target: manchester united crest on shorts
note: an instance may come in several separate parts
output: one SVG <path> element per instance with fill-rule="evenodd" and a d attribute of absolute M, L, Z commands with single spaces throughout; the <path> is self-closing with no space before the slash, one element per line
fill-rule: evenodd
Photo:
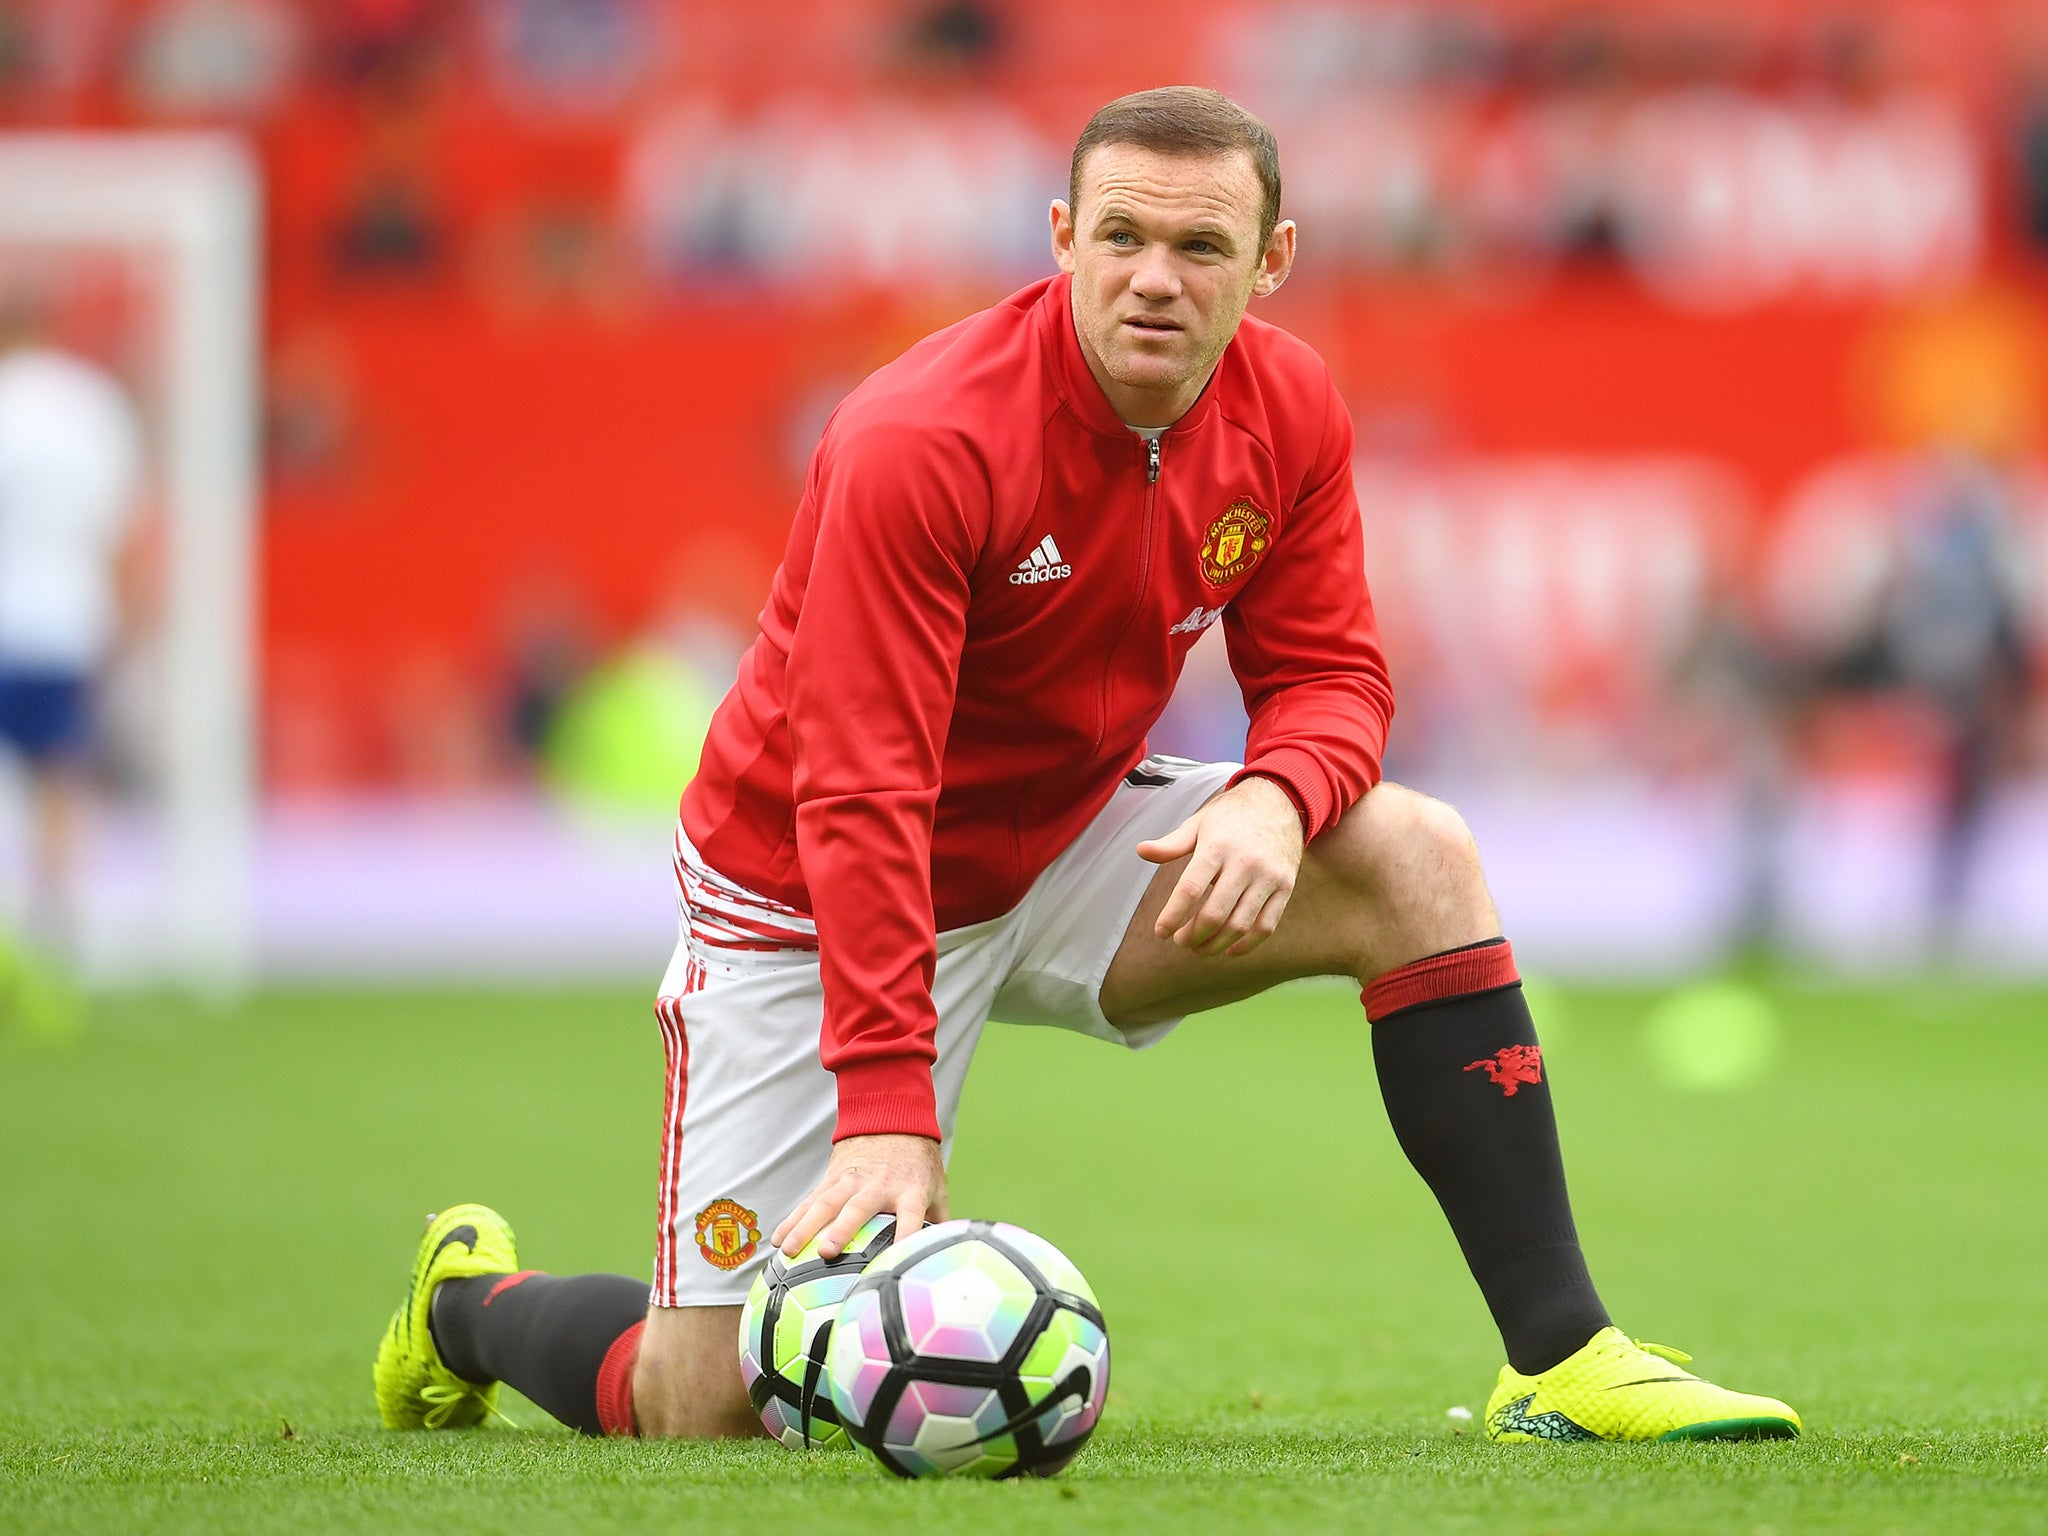
<path fill-rule="evenodd" d="M 1227 585 L 1256 566 L 1269 544 L 1270 519 L 1246 498 L 1237 498 L 1209 525 L 1200 552 L 1202 577 L 1210 586 L 1219 588 Z"/>
<path fill-rule="evenodd" d="M 712 1202 L 697 1214 L 695 1225 L 695 1238 L 705 1262 L 720 1270 L 733 1270 L 753 1256 L 761 1236 L 756 1213 L 729 1199 L 722 1198 Z"/>

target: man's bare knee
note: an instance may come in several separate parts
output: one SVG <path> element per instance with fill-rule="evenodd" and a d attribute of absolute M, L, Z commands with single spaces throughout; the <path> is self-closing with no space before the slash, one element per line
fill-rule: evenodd
<path fill-rule="evenodd" d="M 635 1417 L 641 1437 L 707 1439 L 759 1436 L 766 1430 L 751 1406 L 740 1375 L 737 1342 L 740 1306 L 650 1308 L 634 1376 Z"/>
<path fill-rule="evenodd" d="M 1430 883 L 1447 901 L 1483 904 L 1491 912 L 1476 841 L 1460 814 L 1450 804 L 1424 795 L 1412 794 L 1411 823 L 1408 833 L 1408 859 L 1431 877 Z"/>
<path fill-rule="evenodd" d="M 1390 782 L 1375 787 L 1308 846 L 1307 855 L 1334 877 L 1355 885 L 1375 887 L 1401 881 L 1432 864 L 1478 873 L 1477 847 L 1462 817 L 1450 804 Z"/>
<path fill-rule="evenodd" d="M 1394 784 L 1382 784 L 1372 791 L 1308 848 L 1308 857 L 1358 905 L 1360 934 L 1359 979 L 1363 982 L 1414 959 L 1497 935 L 1498 917 L 1485 884 L 1475 840 L 1459 813 L 1447 803 Z"/>

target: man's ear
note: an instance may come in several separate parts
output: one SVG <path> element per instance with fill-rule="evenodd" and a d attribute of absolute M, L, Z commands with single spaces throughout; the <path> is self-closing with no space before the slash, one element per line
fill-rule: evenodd
<path fill-rule="evenodd" d="M 1049 210 L 1052 253 L 1059 270 L 1070 275 L 1075 271 L 1074 252 L 1075 227 L 1071 209 L 1064 200 L 1054 199 Z"/>
<path fill-rule="evenodd" d="M 1282 285 L 1291 271 L 1296 251 L 1297 226 L 1290 220 L 1283 220 L 1277 224 L 1263 254 L 1251 292 L 1254 297 L 1268 296 Z"/>

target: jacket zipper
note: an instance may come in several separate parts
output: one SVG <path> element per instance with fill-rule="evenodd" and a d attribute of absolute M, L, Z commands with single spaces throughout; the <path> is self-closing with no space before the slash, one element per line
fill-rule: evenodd
<path fill-rule="evenodd" d="M 1144 605 L 1154 540 L 1153 529 L 1158 481 L 1161 473 L 1162 447 L 1160 436 L 1146 437 L 1146 485 L 1141 522 L 1141 556 L 1138 572 L 1135 599 L 1117 636 L 1105 653 L 1105 665 L 1099 699 L 1097 733 L 1093 750 L 1099 753 L 1107 730 L 1110 690 L 1115 656 L 1122 646 Z"/>

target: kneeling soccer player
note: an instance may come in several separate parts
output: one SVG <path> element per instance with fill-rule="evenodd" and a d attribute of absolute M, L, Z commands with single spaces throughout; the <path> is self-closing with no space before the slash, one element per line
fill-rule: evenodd
<path fill-rule="evenodd" d="M 486 1206 L 458 1206 L 432 1220 L 375 1367 L 379 1411 L 395 1427 L 478 1422 L 505 1380 L 583 1431 L 701 1437 L 761 1434 L 736 1364 L 737 1315 L 764 1246 L 841 1248 L 872 1213 L 894 1212 L 903 1235 L 948 1213 L 944 1158 L 971 1053 L 987 1017 L 1051 1024 L 1143 1048 L 1195 1013 L 1307 975 L 1359 980 L 1383 1099 L 1403 1149 L 1437 1197 L 1497 1323 L 1509 1358 L 1485 1417 L 1495 1440 L 1794 1436 L 1792 1408 L 1703 1382 L 1610 1325 L 1574 1232 L 1540 1046 L 1468 832 L 1449 806 L 1377 780 L 1393 703 L 1365 582 L 1349 418 L 1321 359 L 1295 337 L 1243 314 L 1289 275 L 1297 231 L 1281 220 L 1277 149 L 1266 127 L 1215 92 L 1171 87 L 1113 101 L 1084 130 L 1050 228 L 1059 274 L 926 339 L 856 388 L 826 427 L 757 638 L 714 722 L 675 837 L 681 937 L 656 1007 L 669 1055 L 654 1288 L 618 1275 L 559 1278 L 521 1270 L 510 1227 Z M 1245 765 L 1150 758 L 1145 743 L 1192 643 L 1219 621 L 1251 716 Z"/>

